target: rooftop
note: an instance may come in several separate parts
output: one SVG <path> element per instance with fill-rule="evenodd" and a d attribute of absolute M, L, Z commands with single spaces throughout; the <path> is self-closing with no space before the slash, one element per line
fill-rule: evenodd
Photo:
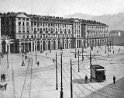
<path fill-rule="evenodd" d="M 73 18 L 66 18 L 54 16 L 44 16 L 33 14 L 28 14 L 24 12 L 17 12 L 19 13 L 12 12 L 8 12 L 6 13 L 0 13 L 1 16 L 8 17 L 10 16 L 15 17 L 19 14 L 23 14 L 22 13 L 29 17 L 34 21 L 43 21 L 56 22 L 65 22 L 70 23 L 79 22 L 83 24 L 92 24 L 95 25 L 93 24 L 100 25 L 98 24 L 103 25 L 107 25 L 105 24 L 100 22 L 93 20 L 95 21 L 83 19 Z"/>

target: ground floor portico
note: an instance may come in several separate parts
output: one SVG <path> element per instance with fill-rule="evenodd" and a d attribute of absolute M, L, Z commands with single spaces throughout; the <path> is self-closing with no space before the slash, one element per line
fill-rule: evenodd
<path fill-rule="evenodd" d="M 85 47 L 96 46 L 108 45 L 109 41 L 109 38 L 88 38 L 84 40 L 84 45 Z"/>
<path fill-rule="evenodd" d="M 47 50 L 56 50 L 61 48 L 62 47 L 63 49 L 76 48 L 88 47 L 92 46 L 96 46 L 109 45 L 109 40 L 111 39 L 107 38 L 90 38 L 84 39 L 82 38 L 78 39 L 80 38 L 76 39 L 76 38 L 71 39 L 62 38 L 58 39 L 48 39 L 32 40 L 18 40 L 20 39 L 12 40 L 8 41 L 8 42 L 3 40 L 1 43 L 3 44 L 1 44 L 2 46 L 2 52 L 7 52 L 7 51 L 11 53 L 18 53 L 27 52 L 42 51 L 40 52 Z"/>
<path fill-rule="evenodd" d="M 54 40 L 39 40 L 35 41 L 37 40 L 33 41 L 20 41 L 19 44 L 19 52 L 27 52 L 40 51 L 51 50 L 55 50 L 60 49 L 61 46 L 64 50 L 65 49 L 71 48 L 71 39 L 56 39 Z"/>

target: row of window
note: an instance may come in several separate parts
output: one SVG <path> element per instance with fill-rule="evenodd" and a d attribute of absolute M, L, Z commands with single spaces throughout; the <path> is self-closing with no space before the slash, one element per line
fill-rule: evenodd
<path fill-rule="evenodd" d="M 64 24 L 52 23 L 41 23 L 35 22 L 31 22 L 31 26 L 37 26 L 37 27 L 41 26 L 46 27 L 44 26 L 49 27 L 57 27 L 60 28 L 58 27 L 64 28 L 68 28 L 73 26 L 71 25 Z"/>
<path fill-rule="evenodd" d="M 87 29 L 90 30 L 107 30 L 107 27 L 103 26 L 88 26 Z"/>
<path fill-rule="evenodd" d="M 102 37 L 108 37 L 110 35 L 102 34 L 93 34 L 95 35 L 90 34 L 86 36 L 91 38 Z"/>
<path fill-rule="evenodd" d="M 85 41 L 90 44 L 97 43 L 104 43 L 108 41 L 105 39 L 104 40 L 100 39 L 96 39 L 94 40 L 95 39 L 91 40 Z"/>
<path fill-rule="evenodd" d="M 87 34 L 104 34 L 102 33 L 107 34 L 109 33 L 106 31 L 89 31 L 88 29 Z"/>
<path fill-rule="evenodd" d="M 81 29 L 81 25 L 75 25 L 75 29 Z"/>
<path fill-rule="evenodd" d="M 29 26 L 29 22 L 18 22 L 18 26 Z"/>
<path fill-rule="evenodd" d="M 104 31 L 87 31 L 88 34 L 95 34 L 93 33 L 104 34 L 102 33 L 108 34 L 108 31 L 104 30 L 106 31 L 102 30 Z"/>
<path fill-rule="evenodd" d="M 66 33 L 67 32 L 71 33 L 71 30 L 69 29 L 60 29 L 62 28 L 58 29 L 48 28 L 36 28 L 38 29 L 34 28 L 34 30 L 32 27 L 32 31 L 36 31 L 35 32 L 39 31 L 43 32 L 44 31 L 48 31 L 46 32 L 53 31 L 51 32 L 61 31 Z"/>
<path fill-rule="evenodd" d="M 81 35 L 74 34 L 74 37 L 81 37 Z"/>
<path fill-rule="evenodd" d="M 34 28 L 34 30 L 32 27 L 32 32 L 37 33 L 37 32 L 44 33 L 42 32 L 49 33 L 54 33 L 58 32 L 63 33 L 63 32 L 66 33 L 71 33 L 71 30 L 70 29 L 66 30 L 68 29 L 61 30 L 61 29 L 56 30 L 58 29 L 48 28 L 50 29 L 46 28 L 36 28 L 38 29 Z M 19 27 L 19 32 L 20 34 L 22 30 L 23 33 L 26 33 L 26 29 L 28 34 L 29 32 L 29 27 L 25 28 L 25 27 L 20 28 L 22 27 Z"/>
<path fill-rule="evenodd" d="M 42 34 L 44 35 L 36 35 L 38 36 L 34 35 L 36 36 L 30 35 L 32 36 L 26 35 L 18 35 L 19 37 L 19 39 L 23 39 L 36 38 L 40 38 L 38 39 L 45 38 L 51 38 L 49 39 L 54 38 L 71 38 L 73 36 L 71 35 L 67 35 L 69 34 L 63 35 L 48 35 Z"/>
<path fill-rule="evenodd" d="M 26 27 L 22 27 L 22 30 L 21 27 L 19 27 L 19 31 L 17 32 L 22 33 L 20 32 L 27 33 L 25 32 L 29 33 L 29 27 L 25 28 Z"/>
<path fill-rule="evenodd" d="M 29 21 L 29 18 L 24 18 L 18 17 L 18 20 Z"/>

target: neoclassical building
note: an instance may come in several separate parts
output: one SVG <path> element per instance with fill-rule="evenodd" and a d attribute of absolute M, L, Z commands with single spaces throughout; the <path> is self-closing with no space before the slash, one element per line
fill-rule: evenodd
<path fill-rule="evenodd" d="M 108 26 L 106 24 L 98 23 L 100 24 L 93 23 L 95 24 L 91 23 L 82 23 L 82 33 L 83 31 L 82 35 L 83 33 L 82 37 L 83 35 L 84 45 L 83 43 L 84 47 L 95 46 L 107 45 L 107 43 L 108 43 L 110 39 L 109 38 L 110 36 L 108 30 Z"/>
<path fill-rule="evenodd" d="M 72 40 L 73 38 L 72 43 L 73 43 L 72 46 L 74 48 L 81 48 L 82 46 L 82 42 L 83 40 L 81 27 L 82 21 L 81 23 L 80 19 L 72 19 L 72 24 L 73 26 L 72 30 L 73 34 Z"/>
<path fill-rule="evenodd" d="M 85 20 L 76 18 L 66 18 L 60 17 L 48 16 L 32 15 L 21 12 L 17 13 L 11 13 L 6 13 L 1 15 L 1 24 L 0 28 L 2 38 L 1 39 L 2 51 L 5 52 L 5 51 L 12 52 L 17 52 L 15 53 L 23 52 L 42 51 L 49 50 L 53 50 L 60 49 L 61 46 L 63 49 L 74 48 L 79 48 L 93 46 L 102 45 L 106 45 L 109 38 L 108 30 L 108 26 L 105 24 L 94 21 Z"/>
<path fill-rule="evenodd" d="M 65 49 L 71 48 L 71 44 L 72 30 L 72 25 L 68 20 L 58 17 L 57 18 L 49 16 L 43 16 L 43 17 L 35 15 L 29 15 L 27 18 L 29 19 L 28 23 L 28 27 L 27 24 L 26 25 L 27 21 L 26 19 L 25 23 L 25 27 L 24 25 L 25 28 L 26 26 L 25 31 L 24 31 L 21 29 L 23 32 L 16 34 L 19 40 L 19 46 L 22 46 L 19 48 L 25 51 L 23 52 L 28 51 L 40 51 L 51 50 L 60 49 L 60 47 L 63 47 Z M 22 26 L 24 22 L 24 21 L 20 21 L 21 23 Z M 19 17 L 16 19 L 18 20 L 17 23 L 19 23 Z M 19 28 L 19 25 L 17 25 L 17 28 Z M 29 29 L 26 30 L 26 28 L 27 28 Z M 24 32 L 25 32 L 26 33 L 22 33 Z"/>

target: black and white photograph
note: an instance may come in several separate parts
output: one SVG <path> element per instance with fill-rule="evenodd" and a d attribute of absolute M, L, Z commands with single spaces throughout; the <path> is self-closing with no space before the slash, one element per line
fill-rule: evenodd
<path fill-rule="evenodd" d="M 0 98 L 124 98 L 124 0 L 0 0 Z"/>

